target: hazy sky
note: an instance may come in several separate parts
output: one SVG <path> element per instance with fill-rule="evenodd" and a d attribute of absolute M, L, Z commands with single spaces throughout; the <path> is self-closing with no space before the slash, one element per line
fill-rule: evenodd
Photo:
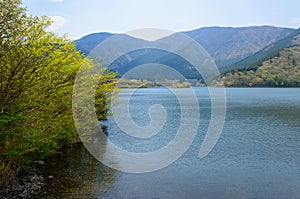
<path fill-rule="evenodd" d="M 49 29 L 60 35 L 66 34 L 71 38 L 76 39 L 93 32 L 108 32 L 121 33 L 140 28 L 159 28 L 168 29 L 176 31 L 190 30 L 206 26 L 230 26 L 271 25 L 296 28 L 300 28 L 300 0 L 294 0 L 277 1 L 271 0 L 23 0 L 23 5 L 27 7 L 29 13 L 40 16 L 45 15 L 50 16 L 56 22 Z"/>

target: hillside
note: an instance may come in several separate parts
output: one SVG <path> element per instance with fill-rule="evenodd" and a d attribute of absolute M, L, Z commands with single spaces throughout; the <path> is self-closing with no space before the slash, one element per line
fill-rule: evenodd
<path fill-rule="evenodd" d="M 266 46 L 272 43 L 280 40 L 284 38 L 294 31 L 294 29 L 274 27 L 272 26 L 253 26 L 249 27 L 242 27 L 238 28 L 226 27 L 210 27 L 197 29 L 192 31 L 183 32 L 195 40 L 204 47 L 204 49 L 208 52 L 215 62 L 219 68 L 230 65 L 238 61 L 251 55 L 260 50 Z"/>
<path fill-rule="evenodd" d="M 76 45 L 76 48 L 82 52 L 83 53 L 87 55 L 99 44 L 110 37 L 114 35 L 115 34 L 109 33 L 104 32 L 102 33 L 96 33 L 90 34 L 81 38 L 81 39 L 75 41 Z"/>
<path fill-rule="evenodd" d="M 291 47 L 285 48 L 279 51 L 268 59 L 259 64 L 255 67 L 245 68 L 238 70 L 232 71 L 227 73 L 221 77 L 217 84 L 222 84 L 227 87 L 235 86 L 236 87 L 246 87 L 250 86 L 263 87 L 300 87 L 300 45 L 296 45 Z"/>
<path fill-rule="evenodd" d="M 246 66 L 250 67 L 254 67 L 259 64 L 263 61 L 269 58 L 273 55 L 275 54 L 282 49 L 290 47 L 295 45 L 299 45 L 300 43 L 300 29 L 296 29 L 298 30 L 293 31 L 290 35 L 280 40 L 269 45 L 268 45 L 261 50 L 246 58 L 240 61 L 229 66 L 225 67 L 222 68 L 222 71 L 226 71 L 236 69 L 242 68 Z"/>
<path fill-rule="evenodd" d="M 190 31 L 182 32 L 185 34 L 196 40 L 211 56 L 217 65 L 221 70 L 225 67 L 237 62 L 260 50 L 271 43 L 278 41 L 286 37 L 294 31 L 294 29 L 274 27 L 270 26 L 259 26 L 255 27 L 244 27 L 240 28 L 222 27 L 208 27 Z M 113 62 L 113 70 L 117 71 L 121 76 L 129 70 L 141 64 L 152 63 L 158 63 L 170 66 L 177 70 L 187 78 L 201 78 L 189 63 L 182 59 L 166 52 L 160 52 L 153 50 L 139 50 L 141 51 L 130 53 Z M 75 41 L 77 48 L 87 55 L 100 43 L 106 39 L 114 35 L 110 33 L 94 33 Z M 146 41 L 127 36 L 125 40 L 129 46 L 130 45 L 135 42 L 149 42 Z M 92 56 L 99 57 L 96 52 Z"/>

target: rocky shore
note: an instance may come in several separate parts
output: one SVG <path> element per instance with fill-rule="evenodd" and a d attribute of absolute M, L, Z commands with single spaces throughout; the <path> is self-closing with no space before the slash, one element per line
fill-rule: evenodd
<path fill-rule="evenodd" d="M 44 184 L 45 180 L 41 172 L 36 168 L 30 168 L 20 172 L 20 173 L 16 178 L 16 179 L 2 187 L 1 186 L 0 193 L 0 198 L 2 199 L 6 199 L 31 198 L 35 198 L 41 191 L 42 187 Z"/>

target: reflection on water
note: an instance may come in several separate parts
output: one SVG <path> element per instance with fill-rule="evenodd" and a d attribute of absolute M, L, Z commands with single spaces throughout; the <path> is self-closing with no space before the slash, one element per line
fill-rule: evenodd
<path fill-rule="evenodd" d="M 47 193 L 42 197 L 59 198 L 300 198 L 300 89 L 269 89 L 265 88 L 227 89 L 227 113 L 226 122 L 220 139 L 211 153 L 203 159 L 198 159 L 198 153 L 206 131 L 210 117 L 210 99 L 206 88 L 196 88 L 196 92 L 199 99 L 201 118 L 198 134 L 192 145 L 188 150 L 178 161 L 159 171 L 143 174 L 135 174 L 123 173 L 106 167 L 92 158 L 82 145 L 72 148 L 60 157 L 47 165 L 47 173 L 54 176 L 54 180 L 48 180 L 46 189 Z M 118 146 L 129 151 L 143 152 L 155 150 L 163 146 L 173 138 L 179 125 L 179 105 L 175 97 L 165 89 L 156 88 L 154 89 L 138 89 L 132 97 L 130 107 L 130 111 L 134 120 L 139 124 L 146 125 L 149 121 L 148 110 L 151 105 L 159 103 L 164 106 L 168 115 L 165 128 L 152 139 L 134 139 L 121 131 L 114 122 L 113 118 L 109 118 L 107 122 L 108 138 Z M 122 100 L 122 95 L 126 95 L 126 91 L 120 94 L 120 100 Z M 186 131 L 190 131 L 187 126 Z"/>
<path fill-rule="evenodd" d="M 100 163 L 93 157 L 89 153 L 81 143 L 69 149 L 67 149 L 64 153 L 57 156 L 53 159 L 48 160 L 46 165 L 44 169 L 44 174 L 46 177 L 50 176 L 51 178 L 46 179 L 46 185 L 43 190 L 41 195 L 37 198 L 94 198 L 103 190 L 113 190 L 115 181 L 118 177 L 118 172 L 105 166 Z"/>

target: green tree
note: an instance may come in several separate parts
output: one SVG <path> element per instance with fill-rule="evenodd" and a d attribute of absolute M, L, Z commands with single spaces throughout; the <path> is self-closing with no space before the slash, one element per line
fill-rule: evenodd
<path fill-rule="evenodd" d="M 21 1 L 17 0 L 0 0 L 0 112 L 0 165 L 7 161 L 16 162 L 21 165 L 27 162 L 48 156 L 65 144 L 78 141 L 78 137 L 73 123 L 72 108 L 72 98 L 74 82 L 78 71 L 80 67 L 86 67 L 88 71 L 94 67 L 96 63 L 80 54 L 73 42 L 64 37 L 59 37 L 52 33 L 45 30 L 52 22 L 46 17 L 35 17 L 26 15 L 25 9 L 20 6 Z M 96 67 L 101 71 L 101 75 L 98 75 L 99 81 L 96 94 L 96 108 L 98 119 L 105 119 L 108 112 L 108 105 L 111 99 L 110 96 L 114 88 L 115 83 L 114 79 L 116 74 L 104 69 L 100 65 Z"/>

